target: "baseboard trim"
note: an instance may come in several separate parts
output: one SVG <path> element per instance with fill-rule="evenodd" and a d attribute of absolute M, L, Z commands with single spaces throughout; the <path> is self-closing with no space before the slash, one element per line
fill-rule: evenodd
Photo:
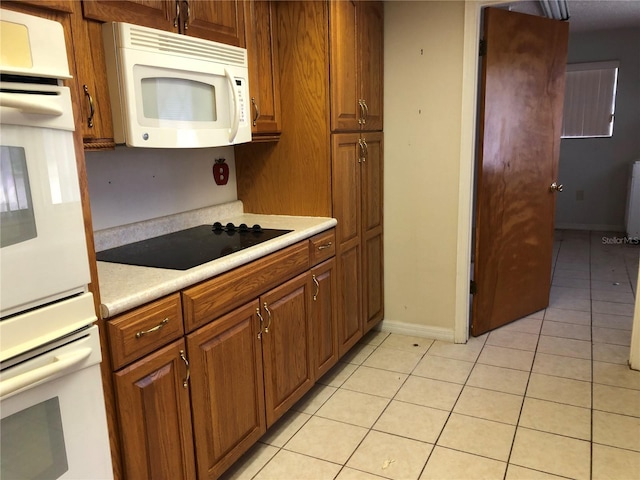
<path fill-rule="evenodd" d="M 395 321 L 384 319 L 376 328 L 381 331 L 400 334 L 420 337 L 444 341 L 454 343 L 454 330 L 446 328 L 421 325 Z"/>
<path fill-rule="evenodd" d="M 622 225 L 596 224 L 580 224 L 564 223 L 560 223 L 555 225 L 555 229 L 575 230 L 598 231 L 623 232 L 625 231 L 625 227 Z"/>

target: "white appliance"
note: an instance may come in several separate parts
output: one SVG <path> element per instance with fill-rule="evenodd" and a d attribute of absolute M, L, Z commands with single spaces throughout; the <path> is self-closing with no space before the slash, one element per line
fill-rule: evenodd
<path fill-rule="evenodd" d="M 134 147 L 169 148 L 195 148 L 224 146 L 251 141 L 247 55 L 246 49 L 174 33 L 118 22 L 103 24 L 103 36 L 112 109 L 115 142 Z"/>
<path fill-rule="evenodd" d="M 637 243 L 640 242 L 640 159 L 632 165 L 629 183 L 627 207 L 626 212 L 626 232 L 628 236 Z"/>
<path fill-rule="evenodd" d="M 70 78 L 62 25 L 50 20 L 0 9 L 0 44 L 11 47 L 2 49 L 0 67 L 0 257 L 0 479 L 107 479 L 113 477 L 100 371 L 101 351 L 92 294 L 87 289 L 90 276 L 73 138 L 74 122 L 69 88 L 61 85 L 61 78 Z"/>

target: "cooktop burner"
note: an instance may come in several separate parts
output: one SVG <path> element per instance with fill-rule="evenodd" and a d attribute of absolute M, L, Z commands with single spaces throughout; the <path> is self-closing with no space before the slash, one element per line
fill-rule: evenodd
<path fill-rule="evenodd" d="M 209 225 L 203 225 L 106 250 L 96 253 L 97 261 L 179 270 L 186 270 L 285 234 L 292 230 L 264 229 L 259 225 L 249 226 L 245 224 L 237 226 L 231 223 L 224 225 L 217 221 L 213 226 Z"/>

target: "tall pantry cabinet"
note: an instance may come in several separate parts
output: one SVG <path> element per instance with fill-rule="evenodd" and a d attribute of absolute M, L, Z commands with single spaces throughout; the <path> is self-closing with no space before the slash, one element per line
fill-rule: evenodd
<path fill-rule="evenodd" d="M 337 218 L 336 239 L 336 267 L 338 294 L 338 330 L 339 354 L 343 354 L 383 318 L 383 136 L 382 129 L 383 81 L 383 2 L 345 1 L 321 1 L 273 2 L 280 78 L 282 131 L 279 142 L 236 145 L 236 159 L 238 194 L 247 211 L 255 213 L 330 216 Z"/>

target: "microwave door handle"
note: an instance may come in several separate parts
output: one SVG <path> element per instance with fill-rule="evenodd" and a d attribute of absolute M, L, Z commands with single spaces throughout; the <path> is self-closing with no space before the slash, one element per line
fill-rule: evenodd
<path fill-rule="evenodd" d="M 0 106 L 14 108 L 20 110 L 25 113 L 41 114 L 46 115 L 61 116 L 64 112 L 62 107 L 58 102 L 45 98 L 41 95 L 28 95 L 15 94 L 4 92 L 0 92 Z"/>
<path fill-rule="evenodd" d="M 75 351 L 55 356 L 52 362 L 46 365 L 5 380 L 0 381 L 0 399 L 23 388 L 34 384 L 40 381 L 70 368 L 80 363 L 90 356 L 92 352 L 92 348 L 83 348 Z"/>
<path fill-rule="evenodd" d="M 240 118 L 240 105 L 238 99 L 237 89 L 235 87 L 235 80 L 227 68 L 225 68 L 225 75 L 228 81 L 233 95 L 234 109 L 234 117 L 231 128 L 229 130 L 229 142 L 233 142 L 237 134 L 239 126 Z"/>

